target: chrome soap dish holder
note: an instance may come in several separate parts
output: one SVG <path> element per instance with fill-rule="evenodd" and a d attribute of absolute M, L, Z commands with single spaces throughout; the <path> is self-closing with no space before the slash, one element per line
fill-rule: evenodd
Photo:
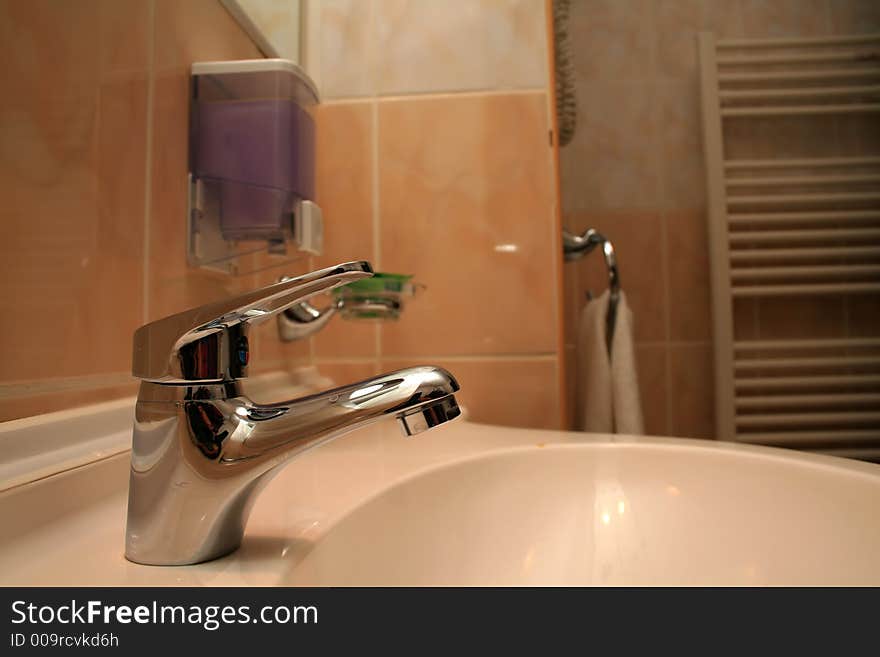
<path fill-rule="evenodd" d="M 392 321 L 398 319 L 403 312 L 405 301 L 415 296 L 424 286 L 410 281 L 411 276 L 377 273 L 372 277 L 334 290 L 332 300 L 325 308 L 319 309 L 307 301 L 300 302 L 278 314 L 278 324 L 279 336 L 282 342 L 289 342 L 306 338 L 320 330 L 338 313 L 343 319 L 354 320 Z M 286 276 L 280 281 L 289 280 Z"/>

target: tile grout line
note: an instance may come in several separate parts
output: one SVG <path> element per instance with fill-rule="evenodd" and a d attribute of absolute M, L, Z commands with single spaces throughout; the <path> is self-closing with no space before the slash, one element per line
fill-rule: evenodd
<path fill-rule="evenodd" d="M 314 363 L 316 366 L 326 364 L 330 365 L 347 364 L 374 364 L 375 358 L 371 356 L 349 356 L 351 357 L 341 356 L 336 357 L 328 356 L 323 357 L 318 357 Z"/>
<path fill-rule="evenodd" d="M 665 139 L 659 130 L 663 119 L 658 98 L 662 76 L 658 75 L 658 57 L 657 40 L 652 38 L 650 47 L 651 67 L 651 85 L 654 96 L 652 104 L 655 132 L 655 170 L 657 174 L 657 186 L 656 191 L 661 220 L 661 254 L 663 265 L 663 288 L 665 315 L 664 358 L 664 384 L 666 389 L 665 402 L 666 418 L 665 427 L 666 435 L 672 435 L 672 408 L 671 335 L 670 281 L 668 221 L 667 183 L 664 164 L 667 160 Z M 655 25 L 656 19 L 654 9 L 651 5 L 650 23 Z"/>
<path fill-rule="evenodd" d="M 143 323 L 148 323 L 150 310 L 149 297 L 150 285 L 149 281 L 150 269 L 149 263 L 151 254 L 150 243 L 150 223 L 152 204 L 152 172 L 154 97 L 155 75 L 154 61 L 155 57 L 155 1 L 150 1 L 149 6 L 148 29 L 148 74 L 147 97 L 146 130 L 145 182 L 144 201 L 142 269 L 142 305 Z"/>
<path fill-rule="evenodd" d="M 664 324 L 664 375 L 666 422 L 665 430 L 667 435 L 673 435 L 672 373 L 671 369 L 672 361 L 671 348 L 672 342 L 670 261 L 669 242 L 669 205 L 666 192 L 668 188 L 663 164 L 667 160 L 666 153 L 666 145 L 662 135 L 658 133 L 654 135 L 658 142 L 655 149 L 656 156 L 655 165 L 658 186 L 656 190 L 660 216 L 662 272 L 663 280 L 663 303 L 665 311 Z M 655 126 L 660 126 L 663 118 L 660 114 L 658 98 L 656 96 L 652 105 L 652 110 L 655 114 Z M 654 94 L 658 94 L 660 84 L 655 77 L 652 84 Z M 656 53 L 652 53 L 652 57 L 656 57 Z"/>
<path fill-rule="evenodd" d="M 370 122 L 371 131 L 371 178 L 370 182 L 371 192 L 371 217 L 373 245 L 373 251 L 372 256 L 375 271 L 381 271 L 381 224 L 379 190 L 380 167 L 379 156 L 379 111 L 378 100 L 372 101 Z M 374 330 L 375 350 L 375 357 L 380 360 L 382 356 L 382 324 L 377 323 Z"/>
<path fill-rule="evenodd" d="M 679 347 L 702 346 L 710 346 L 714 343 L 712 340 L 705 339 L 701 340 L 682 340 L 660 341 L 634 341 L 634 344 L 639 347 L 647 347 L 651 348 L 666 347 Z"/>
<path fill-rule="evenodd" d="M 453 362 L 501 362 L 518 361 L 541 362 L 555 362 L 558 355 L 554 352 L 540 352 L 542 353 L 519 354 L 450 354 L 446 355 L 432 354 L 406 355 L 395 355 L 391 354 L 384 356 L 384 360 L 403 361 L 424 361 L 431 360 Z M 358 358 L 343 358 L 333 360 L 346 361 Z M 368 360 L 370 357 L 360 357 Z"/>
<path fill-rule="evenodd" d="M 124 386 L 129 384 L 134 385 L 136 382 L 129 372 L 113 373 L 55 378 L 5 382 L 0 385 L 0 399 L 16 399 L 45 394 L 86 391 L 110 387 Z"/>
<path fill-rule="evenodd" d="M 370 6 L 369 25 L 369 48 L 368 61 L 371 68 L 372 90 L 370 124 L 371 136 L 370 140 L 371 178 L 370 182 L 371 192 L 371 221 L 373 244 L 372 257 L 375 270 L 381 270 L 381 226 L 379 188 L 380 173 L 379 168 L 379 117 L 378 80 L 376 56 L 376 35 L 377 29 L 375 1 Z M 378 322 L 374 328 L 374 361 L 377 368 L 381 366 L 382 352 L 382 325 Z"/>
<path fill-rule="evenodd" d="M 521 95 L 545 95 L 548 91 L 542 87 L 530 87 L 526 88 L 494 88 L 459 90 L 438 90 L 392 94 L 382 94 L 374 92 L 368 95 L 358 96 L 341 96 L 322 100 L 322 104 L 327 105 L 363 102 L 370 102 L 376 100 L 394 101 L 413 100 L 428 100 L 441 99 L 453 97 L 492 96 Z"/>
<path fill-rule="evenodd" d="M 553 362 L 557 361 L 557 355 L 551 352 L 531 354 L 506 354 L 474 355 L 463 354 L 453 355 L 390 355 L 386 357 L 387 360 L 420 362 L 426 360 L 431 360 L 451 362 L 480 362 L 495 363 L 516 361 L 521 362 Z M 295 362 L 299 365 L 346 364 L 374 364 L 377 359 L 372 356 L 318 356 L 312 361 L 304 359 Z M 283 365 L 284 359 L 270 361 L 262 363 L 269 368 L 265 371 L 270 371 L 276 365 Z"/>
<path fill-rule="evenodd" d="M 308 337 L 308 359 L 310 363 L 314 363 L 317 357 L 317 334 Z M 307 271 L 314 271 L 316 267 L 315 257 L 310 255 L 307 259 Z M 273 335 L 277 336 L 277 332 Z"/>
<path fill-rule="evenodd" d="M 666 321 L 665 357 L 666 361 L 665 366 L 666 408 L 667 413 L 666 424 L 667 435 L 672 435 L 673 430 L 672 412 L 673 414 L 672 393 L 671 350 L 672 343 L 671 326 L 671 319 L 670 266 L 668 213 L 664 210 L 662 215 L 661 230 L 661 239 L 663 252 L 664 282 L 664 301 L 666 312 L 665 323 Z"/>

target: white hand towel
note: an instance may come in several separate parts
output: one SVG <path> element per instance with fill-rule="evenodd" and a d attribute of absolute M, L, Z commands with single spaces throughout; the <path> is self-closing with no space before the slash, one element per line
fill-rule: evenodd
<path fill-rule="evenodd" d="M 613 433 L 613 418 L 611 372 L 605 337 L 605 320 L 609 296 L 608 291 L 601 296 L 588 302 L 583 309 L 578 327 L 577 358 L 576 428 L 587 432 L 604 433 Z"/>
<path fill-rule="evenodd" d="M 633 316 L 626 300 L 625 294 L 621 290 L 618 302 L 615 326 L 613 330 L 611 354 L 611 373 L 613 406 L 615 433 L 621 434 L 640 435 L 644 433 L 644 425 L 639 390 L 634 343 Z"/>
<path fill-rule="evenodd" d="M 632 315 L 623 292 L 619 296 L 610 359 L 607 348 L 605 320 L 611 295 L 607 290 L 599 297 L 589 302 L 583 310 L 578 333 L 577 364 L 576 421 L 579 429 L 589 432 L 629 434 L 642 434 L 644 430 L 634 352 Z"/>

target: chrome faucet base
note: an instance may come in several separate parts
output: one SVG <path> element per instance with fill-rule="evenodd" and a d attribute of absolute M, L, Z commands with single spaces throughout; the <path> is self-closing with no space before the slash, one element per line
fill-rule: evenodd
<path fill-rule="evenodd" d="M 270 404 L 256 404 L 242 394 L 238 383 L 200 386 L 165 385 L 148 382 L 141 383 L 134 426 L 125 553 L 128 560 L 147 565 L 186 565 L 214 559 L 234 551 L 240 544 L 254 498 L 287 461 L 309 449 L 385 417 L 398 417 L 405 435 L 413 435 L 456 418 L 461 413 L 453 395 L 459 385 L 447 371 L 432 367 L 416 367 L 388 374 L 299 399 Z"/>

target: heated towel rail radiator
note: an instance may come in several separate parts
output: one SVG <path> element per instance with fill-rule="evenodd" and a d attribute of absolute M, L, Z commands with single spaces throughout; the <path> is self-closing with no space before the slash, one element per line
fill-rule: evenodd
<path fill-rule="evenodd" d="M 876 148 L 880 129 L 880 35 L 802 39 L 716 40 L 712 33 L 699 34 L 702 124 L 706 162 L 716 389 L 716 420 L 718 439 L 789 447 L 880 461 L 880 149 Z M 872 330 L 847 326 L 851 307 L 878 318 Z M 789 330 L 766 329 L 763 317 L 787 322 Z M 830 323 L 837 312 L 842 321 Z"/>

